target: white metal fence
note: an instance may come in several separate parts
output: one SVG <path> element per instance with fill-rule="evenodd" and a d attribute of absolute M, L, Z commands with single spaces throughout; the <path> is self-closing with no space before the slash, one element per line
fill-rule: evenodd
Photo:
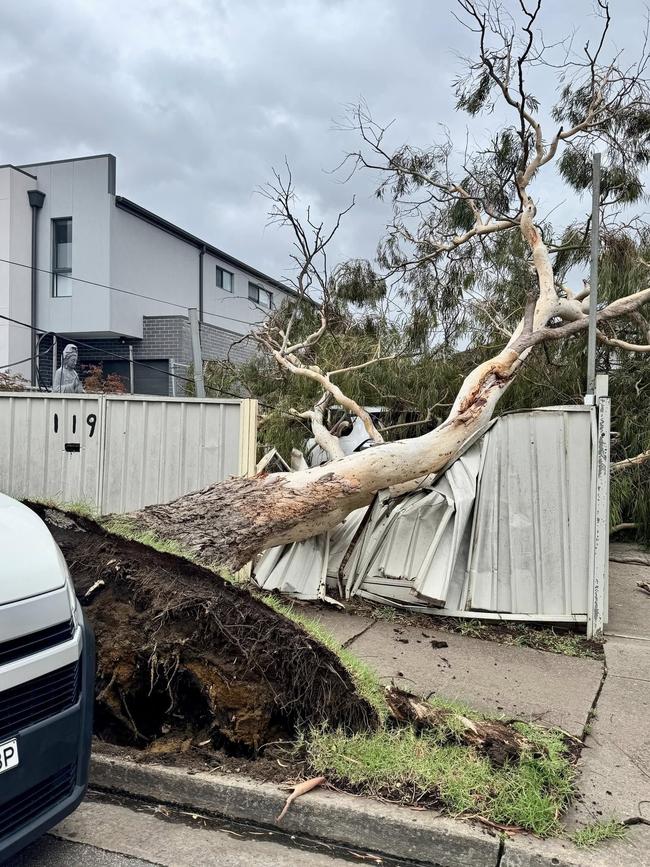
<path fill-rule="evenodd" d="M 441 615 L 479 619 L 586 623 L 589 636 L 601 635 L 607 617 L 609 402 L 603 380 L 595 404 L 532 410 L 502 416 L 467 445 L 467 450 L 440 475 L 422 481 L 415 491 L 396 497 L 381 491 L 368 509 L 359 509 L 329 533 L 269 551 L 255 566 L 255 582 L 265 590 L 277 590 L 298 599 L 323 598 L 336 588 L 348 598 L 357 594 L 373 601 Z"/>
<path fill-rule="evenodd" d="M 230 476 L 254 472 L 257 404 L 251 400 L 224 400 L 114 395 L 49 395 L 29 393 L 0 393 L 0 491 L 18 498 L 46 498 L 64 502 L 85 502 L 102 514 L 135 510 L 151 503 L 164 502 Z"/>

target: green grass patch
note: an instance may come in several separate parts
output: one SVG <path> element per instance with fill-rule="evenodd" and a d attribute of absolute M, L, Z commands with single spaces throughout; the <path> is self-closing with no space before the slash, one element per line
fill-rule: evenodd
<path fill-rule="evenodd" d="M 420 802 L 439 807 L 449 814 L 481 817 L 500 825 L 516 826 L 542 836 L 549 836 L 560 832 L 559 818 L 569 803 L 575 771 L 568 757 L 562 733 L 523 723 L 514 725 L 529 741 L 518 761 L 497 767 L 471 747 L 458 743 L 463 726 L 458 719 L 459 714 L 478 720 L 479 716 L 454 703 L 438 701 L 436 706 L 452 709 L 437 728 L 418 734 L 411 728 L 392 728 L 385 726 L 377 732 L 348 735 L 344 731 L 312 730 L 304 745 L 312 771 L 360 793 L 406 803 Z"/>
<path fill-rule="evenodd" d="M 53 499 L 43 498 L 30 498 L 32 502 L 39 504 L 43 506 L 53 508 L 93 520 L 98 520 L 98 515 L 95 508 L 90 504 L 83 501 L 65 502 L 60 502 Z"/>
<path fill-rule="evenodd" d="M 385 688 L 374 671 L 347 649 L 343 647 L 333 635 L 316 621 L 295 610 L 295 608 L 272 595 L 260 594 L 259 598 L 277 613 L 286 617 L 303 628 L 311 637 L 322 644 L 337 656 L 349 673 L 358 692 L 375 709 L 382 723 L 388 718 L 389 711 L 385 696 Z"/>
<path fill-rule="evenodd" d="M 628 827 L 617 821 L 613 820 L 597 822 L 587 825 L 578 831 L 571 835 L 571 839 L 578 848 L 594 848 L 605 841 L 615 839 L 623 839 L 626 835 L 628 831 Z"/>
<path fill-rule="evenodd" d="M 231 583 L 241 583 L 241 578 L 226 569 L 213 564 L 208 564 L 199 558 L 190 550 L 184 547 L 174 540 L 164 538 L 151 531 L 145 531 L 139 530 L 134 522 L 129 519 L 117 516 L 108 519 L 96 518 L 97 522 L 107 531 L 128 540 L 140 543 L 160 552 L 180 557 L 194 564 L 208 569 Z"/>
<path fill-rule="evenodd" d="M 99 520 L 100 525 L 107 531 L 130 541 L 135 541 L 160 552 L 170 554 L 194 561 L 193 555 L 175 541 L 162 538 L 150 531 L 140 531 L 131 520 L 119 517 L 114 517 L 107 520 Z"/>

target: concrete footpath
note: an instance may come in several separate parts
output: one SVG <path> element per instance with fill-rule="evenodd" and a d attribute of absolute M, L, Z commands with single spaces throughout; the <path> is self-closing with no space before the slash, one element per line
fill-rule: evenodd
<path fill-rule="evenodd" d="M 394 859 L 383 863 L 414 863 L 447 867 L 623 867 L 650 867 L 650 811 L 650 597 L 635 588 L 638 580 L 650 580 L 650 566 L 634 563 L 610 562 L 610 614 L 605 651 L 606 663 L 470 638 L 443 631 L 432 617 L 430 627 L 418 627 L 354 616 L 331 609 L 306 609 L 359 657 L 378 671 L 382 679 L 426 696 L 434 694 L 462 701 L 481 710 L 560 727 L 576 737 L 585 737 L 576 799 L 566 819 L 567 838 L 546 842 L 524 834 L 503 837 L 477 825 L 440 816 L 432 811 L 420 812 L 358 797 L 318 789 L 295 802 L 283 822 L 283 831 Z M 93 784 L 104 791 L 124 792 L 153 804 L 164 804 L 277 830 L 275 819 L 287 794 L 276 786 L 245 779 L 135 763 L 124 758 L 97 755 L 93 763 Z M 586 824 L 612 819 L 637 819 L 624 840 L 605 842 L 592 852 L 576 849 L 567 835 Z M 57 832 L 68 840 L 74 839 L 70 819 Z M 143 850 L 134 849 L 128 854 L 143 858 Z M 630 556 L 628 548 L 620 556 Z"/>
<path fill-rule="evenodd" d="M 517 646 L 506 646 L 436 630 L 434 617 L 430 629 L 359 618 L 332 610 L 315 611 L 314 617 L 388 681 L 418 693 L 460 700 L 475 708 L 561 728 L 586 742 L 580 761 L 577 798 L 565 820 L 568 834 L 596 821 L 640 819 L 650 822 L 650 597 L 637 588 L 637 581 L 650 581 L 650 556 L 628 545 L 612 546 L 609 595 L 609 621 L 606 632 L 605 664 L 597 660 L 574 658 Z M 650 866 L 650 825 L 639 824 L 630 829 L 627 839 L 604 844 L 597 850 L 606 863 L 645 867 Z M 539 843 L 518 837 L 518 847 L 531 855 Z M 589 864 L 588 855 L 579 852 L 579 863 Z M 448 643 L 446 648 L 433 647 L 430 641 Z M 524 859 L 511 864 L 538 863 Z"/>

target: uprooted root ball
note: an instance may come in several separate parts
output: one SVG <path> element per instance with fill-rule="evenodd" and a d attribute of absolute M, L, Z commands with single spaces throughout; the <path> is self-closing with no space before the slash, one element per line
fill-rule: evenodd
<path fill-rule="evenodd" d="M 67 560 L 78 597 L 95 631 L 97 646 L 96 730 L 105 740 L 144 748 L 162 737 L 201 734 L 213 744 L 252 752 L 271 739 L 292 734 L 299 724 L 343 726 L 352 732 L 377 726 L 377 714 L 356 691 L 350 676 L 334 654 L 307 635 L 301 628 L 218 575 L 184 559 L 108 533 L 94 521 L 51 509 L 35 507 L 48 525 Z"/>

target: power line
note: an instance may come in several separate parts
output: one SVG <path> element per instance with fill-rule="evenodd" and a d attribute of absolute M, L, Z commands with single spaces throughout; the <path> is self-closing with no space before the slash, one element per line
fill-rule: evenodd
<path fill-rule="evenodd" d="M 70 275 L 65 275 L 68 279 L 107 290 L 171 306 L 187 312 L 188 307 L 179 303 L 166 300 L 102 283 L 81 278 Z M 36 268 L 31 265 L 0 257 L 0 262 L 50 275 L 57 273 L 51 270 L 43 268 Z M 232 317 L 221 313 L 217 314 L 203 311 L 203 315 L 211 316 L 235 322 L 249 326 L 254 324 L 236 317 Z M 239 297 L 245 300 L 244 296 L 232 296 Z"/>
<path fill-rule="evenodd" d="M 31 356 L 26 358 L 19 360 L 13 362 L 5 365 L 0 366 L 0 370 L 8 369 L 17 365 L 25 363 L 34 360 L 36 356 Z"/>
<path fill-rule="evenodd" d="M 38 358 L 40 354 L 36 354 L 23 359 L 14 361 L 8 364 L 0 366 L 0 370 L 7 369 L 15 366 L 21 364 L 29 362 Z M 52 347 L 45 349 L 42 354 L 45 355 L 51 351 Z M 24 323 L 20 323 L 14 320 L 10 320 L 22 325 Z M 9 317 L 2 316 L 1 318 L 9 319 Z"/>

